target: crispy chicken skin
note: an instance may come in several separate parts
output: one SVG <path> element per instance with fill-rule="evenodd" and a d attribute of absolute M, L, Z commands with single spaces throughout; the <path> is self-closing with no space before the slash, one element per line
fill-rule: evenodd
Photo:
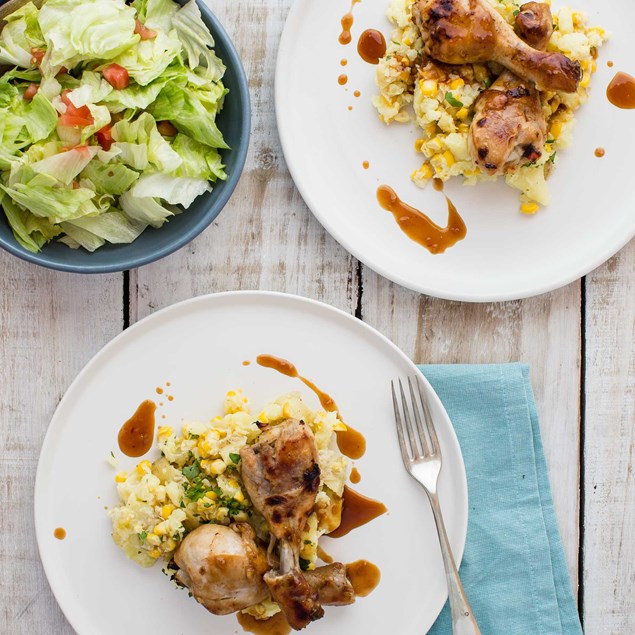
<path fill-rule="evenodd" d="M 346 574 L 346 566 L 341 563 L 335 562 L 304 573 L 305 578 L 312 588 L 316 590 L 318 594 L 321 605 L 334 605 L 338 606 L 351 604 L 355 602 L 355 592 L 351 583 Z"/>
<path fill-rule="evenodd" d="M 539 159 L 543 155 L 547 130 L 547 126 L 538 93 L 532 83 L 521 79 L 510 71 L 505 70 L 489 89 L 482 92 L 475 105 L 475 115 L 471 124 L 469 140 L 471 154 L 481 169 L 489 174 L 505 173 L 509 168 Z M 545 49 L 553 30 L 551 9 L 546 4 L 531 2 L 522 6 L 516 17 L 516 30 L 520 37 L 538 47 Z"/>
<path fill-rule="evenodd" d="M 580 64 L 559 53 L 538 51 L 521 40 L 507 23 L 486 0 L 418 0 L 413 6 L 413 17 L 422 34 L 424 45 L 424 53 L 439 61 L 450 64 L 497 62 L 524 79 L 534 82 L 539 90 L 556 90 L 575 93 L 582 76 Z"/>
<path fill-rule="evenodd" d="M 201 525 L 187 535 L 173 557 L 179 569 L 176 577 L 183 584 L 189 588 L 196 600 L 214 614 L 225 615 L 245 608 L 263 600 L 269 595 L 269 590 L 262 577 L 269 568 L 264 552 L 254 541 L 255 535 L 253 528 L 248 523 L 237 523 L 229 527 L 210 524 Z"/>
<path fill-rule="evenodd" d="M 299 566 L 299 555 L 302 532 L 313 509 L 320 480 L 317 449 L 312 431 L 304 422 L 293 419 L 288 420 L 264 430 L 256 443 L 241 449 L 241 477 L 252 502 L 268 522 L 270 533 L 281 544 L 279 561 L 275 561 L 271 551 L 270 563 L 273 568 L 265 574 L 264 578 L 273 598 L 282 608 L 290 625 L 296 630 L 302 629 L 309 623 L 323 616 L 323 609 L 319 601 L 318 594 L 307 582 Z"/>

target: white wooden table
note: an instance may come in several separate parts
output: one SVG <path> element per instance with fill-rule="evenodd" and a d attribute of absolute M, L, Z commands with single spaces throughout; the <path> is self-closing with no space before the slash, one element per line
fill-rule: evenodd
<path fill-rule="evenodd" d="M 356 315 L 389 337 L 416 362 L 469 363 L 524 361 L 531 365 L 558 519 L 586 633 L 590 635 L 625 635 L 635 632 L 635 298 L 635 242 L 583 280 L 551 294 L 523 301 L 471 306 L 424 297 L 394 285 L 358 263 L 325 232 L 302 201 L 286 169 L 276 129 L 273 102 L 274 67 L 280 33 L 292 0 L 212 0 L 211 4 L 237 45 L 249 79 L 253 111 L 252 141 L 245 171 L 235 194 L 216 222 L 190 245 L 162 261 L 125 274 L 80 276 L 47 271 L 0 252 L 0 504 L 0 635 L 72 633 L 49 588 L 39 560 L 33 527 L 32 498 L 38 455 L 49 420 L 68 385 L 90 358 L 122 329 L 158 309 L 195 295 L 235 289 L 263 289 L 296 293 L 321 300 Z"/>

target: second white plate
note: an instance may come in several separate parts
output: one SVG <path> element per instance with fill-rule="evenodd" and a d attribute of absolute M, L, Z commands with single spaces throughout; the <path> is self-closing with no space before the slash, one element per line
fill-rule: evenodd
<path fill-rule="evenodd" d="M 47 432 L 38 467 L 34 503 L 38 545 L 48 579 L 65 616 L 80 635 L 110 635 L 114 633 L 199 634 L 233 635 L 242 631 L 234 616 L 214 617 L 161 574 L 159 565 L 147 570 L 128 560 L 110 539 L 111 526 L 104 507 L 116 504 L 115 472 L 132 468 L 139 459 L 127 459 L 117 451 L 117 431 L 144 398 L 164 403 L 157 411 L 157 424 L 179 426 L 183 420 L 205 420 L 221 412 L 226 390 L 241 387 L 255 407 L 290 390 L 299 390 L 318 408 L 317 398 L 298 381 L 257 365 L 243 366 L 242 362 L 264 353 L 284 357 L 335 399 L 345 420 L 366 435 L 368 453 L 356 463 L 363 479 L 354 489 L 384 502 L 390 512 L 340 539 L 325 539 L 325 550 L 343 563 L 366 559 L 380 566 L 382 581 L 372 595 L 346 607 L 328 607 L 326 617 L 310 626 L 307 633 L 352 633 L 384 635 L 398 624 L 400 635 L 421 635 L 433 624 L 447 596 L 443 567 L 431 510 L 423 491 L 407 474 L 401 463 L 393 417 L 389 380 L 419 372 L 403 353 L 376 331 L 347 314 L 323 304 L 293 296 L 261 292 L 237 292 L 200 297 L 169 307 L 137 323 L 106 346 L 83 370 L 62 399 Z M 445 461 L 439 489 L 448 530 L 458 563 L 462 556 L 467 524 L 467 485 L 459 445 L 445 410 L 425 379 Z M 113 449 L 121 463 L 115 470 L 105 461 Z M 68 531 L 64 541 L 53 537 L 57 526 Z M 166 391 L 159 398 L 156 386 Z"/>
<path fill-rule="evenodd" d="M 583 276 L 613 255 L 635 235 L 635 222 L 630 155 L 635 144 L 635 113 L 612 107 L 604 95 L 607 85 L 618 69 L 635 74 L 635 42 L 630 27 L 635 21 L 635 3 L 629 0 L 600 3 L 593 0 L 556 0 L 554 9 L 569 5 L 588 14 L 591 23 L 602 26 L 611 33 L 611 40 L 601 50 L 589 102 L 578 111 L 573 146 L 562 153 L 556 170 L 549 182 L 553 203 L 530 218 L 519 213 L 518 193 L 501 182 L 462 188 L 458 178 L 445 187 L 467 225 L 468 237 L 441 255 L 432 255 L 401 232 L 391 214 L 380 208 L 375 197 L 379 184 L 391 185 L 403 200 L 427 213 L 443 227 L 447 222 L 447 210 L 442 196 L 430 187 L 422 191 L 410 181 L 409 174 L 421 164 L 421 155 L 414 152 L 415 130 L 413 124 L 382 124 L 370 100 L 377 91 L 374 80 L 375 67 L 362 61 L 355 48 L 359 36 L 367 27 L 381 30 L 389 41 L 391 28 L 385 16 L 390 0 L 366 0 L 353 6 L 352 43 L 344 47 L 338 41 L 341 17 L 351 9 L 351 0 L 324 2 L 296 0 L 289 14 L 280 45 L 276 75 L 276 107 L 278 127 L 286 160 L 299 192 L 321 223 L 345 248 L 375 271 L 410 289 L 438 297 L 466 301 L 498 301 L 529 297 L 561 287 Z M 604 159 L 595 158 L 594 151 L 599 145 L 607 150 Z M 349 77 L 345 87 L 337 83 L 341 72 Z M 607 60 L 614 60 L 615 68 L 607 68 Z M 349 63 L 343 68 L 339 63 L 344 57 Z M 369 169 L 363 170 L 363 161 L 369 161 Z"/>

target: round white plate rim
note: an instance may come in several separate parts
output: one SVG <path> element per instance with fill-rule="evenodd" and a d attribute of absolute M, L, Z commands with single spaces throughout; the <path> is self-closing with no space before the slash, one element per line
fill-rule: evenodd
<path fill-rule="evenodd" d="M 62 411 L 67 401 L 71 401 L 77 388 L 90 373 L 94 367 L 98 367 L 101 357 L 106 356 L 119 345 L 121 341 L 134 337 L 135 333 L 144 329 L 155 320 L 159 321 L 170 313 L 179 311 L 195 305 L 235 297 L 255 297 L 278 298 L 284 301 L 296 302 L 315 307 L 355 325 L 378 339 L 411 368 L 412 372 L 421 379 L 430 397 L 436 402 L 444 417 L 449 439 L 457 451 L 458 460 L 453 467 L 462 484 L 463 505 L 458 508 L 457 523 L 459 542 L 454 551 L 455 560 L 458 568 L 462 560 L 467 536 L 468 502 L 467 480 L 464 461 L 456 433 L 443 404 L 425 376 L 418 370 L 416 366 L 397 346 L 381 333 L 369 325 L 342 310 L 322 302 L 302 296 L 279 292 L 255 290 L 242 290 L 207 294 L 193 297 L 165 307 L 145 317 L 116 336 L 102 347 L 86 364 L 71 383 L 58 404 L 47 429 L 39 456 L 34 487 L 34 522 L 39 555 L 50 587 L 64 615 L 74 629 L 81 635 L 90 635 L 81 630 L 71 600 L 55 584 L 55 577 L 49 564 L 43 524 L 40 520 L 38 500 L 45 495 L 46 486 L 43 482 L 43 476 L 49 469 L 47 456 L 51 456 L 48 447 L 55 444 L 55 433 L 63 428 L 63 423 L 59 423 L 58 413 Z M 434 618 L 438 617 L 447 598 L 447 591 Z"/>
<path fill-rule="evenodd" d="M 309 190 L 296 163 L 296 146 L 289 140 L 292 132 L 286 125 L 286 110 L 289 106 L 282 98 L 283 82 L 286 77 L 282 61 L 289 57 L 295 23 L 302 18 L 302 0 L 295 0 L 287 16 L 281 37 L 276 61 L 274 95 L 276 122 L 286 164 L 296 187 L 308 207 L 329 234 L 352 255 L 374 271 L 386 278 L 404 287 L 423 294 L 448 300 L 478 303 L 518 300 L 545 294 L 577 281 L 597 268 L 616 254 L 635 237 L 635 215 L 630 233 L 625 234 L 623 240 L 614 243 L 597 252 L 596 256 L 585 265 L 562 273 L 558 276 L 541 284 L 514 291 L 491 293 L 481 293 L 464 291 L 460 293 L 449 293 L 442 288 L 415 282 L 384 266 L 378 261 L 372 260 L 372 255 L 359 250 L 344 232 L 340 232 L 335 224 L 327 216 L 320 213 L 320 207 Z"/>

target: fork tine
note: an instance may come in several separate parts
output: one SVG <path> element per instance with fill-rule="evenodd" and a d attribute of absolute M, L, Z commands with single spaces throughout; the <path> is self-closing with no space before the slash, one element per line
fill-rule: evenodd
<path fill-rule="evenodd" d="M 419 394 L 423 409 L 424 419 L 431 443 L 432 449 L 432 453 L 440 455 L 440 447 L 434 424 L 429 409 L 427 400 L 424 397 L 421 386 L 421 382 L 417 380 L 417 385 Z"/>
<path fill-rule="evenodd" d="M 423 426 L 420 412 L 415 395 L 410 377 L 408 377 L 408 383 L 413 409 L 414 417 L 419 434 L 419 439 L 423 452 L 424 456 L 431 454 L 426 437 Z"/>
<path fill-rule="evenodd" d="M 391 387 L 396 426 L 400 449 L 403 461 L 405 466 L 408 467 L 412 459 L 410 457 L 407 450 L 403 432 L 403 425 L 398 405 L 397 396 L 395 390 L 394 383 L 391 379 Z"/>
<path fill-rule="evenodd" d="M 401 379 L 398 380 L 404 414 L 405 426 L 412 454 L 415 459 L 422 458 L 417 445 L 415 431 L 412 423 L 406 398 Z"/>

